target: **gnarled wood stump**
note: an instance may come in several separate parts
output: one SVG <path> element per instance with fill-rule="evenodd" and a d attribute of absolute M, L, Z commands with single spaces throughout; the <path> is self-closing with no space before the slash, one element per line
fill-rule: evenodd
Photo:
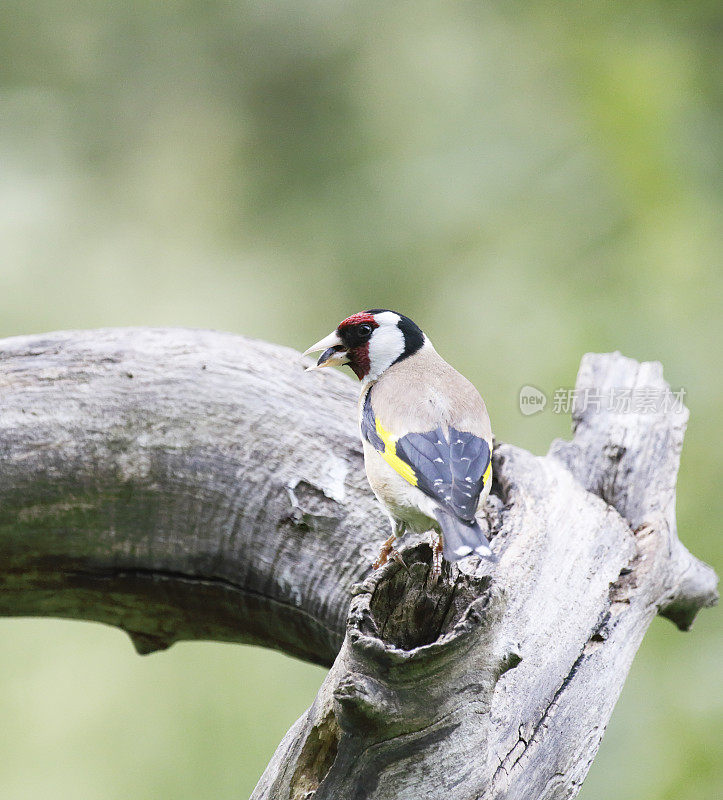
<path fill-rule="evenodd" d="M 285 737 L 253 794 L 257 800 L 472 798 L 567 798 L 575 795 L 585 777 L 645 629 L 658 612 L 687 630 L 699 609 L 716 601 L 716 575 L 680 544 L 675 525 L 675 483 L 688 411 L 672 402 L 636 413 L 608 411 L 598 403 L 579 403 L 573 411 L 573 442 L 556 442 L 542 459 L 503 443 L 493 451 L 494 483 L 484 514 L 497 564 L 469 559 L 445 570 L 439 583 L 429 581 L 431 551 L 423 537 L 409 537 L 403 552 L 408 571 L 393 563 L 371 576 L 369 567 L 387 526 L 366 484 L 355 420 L 356 385 L 338 373 L 304 375 L 302 358 L 294 351 L 215 332 L 141 329 L 59 333 L 0 341 L 0 614 L 62 616 L 103 621 L 127 630 L 140 653 L 153 652 L 181 639 L 205 638 L 263 644 L 332 667 L 315 702 Z M 612 354 L 584 356 L 578 379 L 579 396 L 642 387 L 669 398 L 660 366 Z"/>

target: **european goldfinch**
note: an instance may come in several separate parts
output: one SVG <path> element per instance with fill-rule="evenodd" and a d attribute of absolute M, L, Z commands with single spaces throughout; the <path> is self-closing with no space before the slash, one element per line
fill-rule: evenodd
<path fill-rule="evenodd" d="M 447 561 L 456 561 L 472 554 L 493 557 L 488 542 L 474 516 L 490 491 L 492 438 L 490 422 L 484 401 L 471 383 L 440 357 L 423 331 L 407 316 L 385 309 L 374 309 L 345 318 L 332 333 L 315 344 L 303 354 L 323 351 L 313 369 L 337 365 L 348 365 L 360 380 L 359 423 L 367 476 L 372 490 L 390 518 L 393 534 L 384 544 L 374 568 L 384 564 L 390 555 L 398 556 L 392 543 L 407 530 L 415 532 L 435 531 L 433 573 L 440 574 L 442 550 Z"/>

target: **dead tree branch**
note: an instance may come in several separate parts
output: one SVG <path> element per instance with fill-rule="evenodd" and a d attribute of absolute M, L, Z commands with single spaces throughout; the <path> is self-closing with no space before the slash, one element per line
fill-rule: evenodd
<path fill-rule="evenodd" d="M 253 642 L 333 666 L 315 702 L 284 738 L 254 793 L 257 800 L 471 798 L 569 798 L 576 794 L 590 766 L 642 635 L 657 612 L 687 630 L 699 609 L 716 602 L 716 575 L 680 544 L 675 525 L 675 484 L 688 412 L 674 403 L 658 363 L 639 364 L 618 354 L 585 356 L 578 379 L 578 396 L 644 387 L 667 399 L 657 410 L 609 411 L 598 403 L 577 404 L 572 443 L 555 442 L 543 459 L 506 444 L 494 449 L 495 480 L 485 513 L 498 563 L 490 572 L 472 562 L 447 570 L 438 585 L 428 581 L 430 549 L 422 539 L 411 540 L 404 552 L 409 574 L 393 563 L 370 577 L 369 564 L 385 532 L 385 522 L 366 484 L 355 422 L 356 386 L 339 374 L 303 374 L 301 357 L 293 351 L 220 333 L 142 329 L 59 333 L 0 341 L 0 614 L 89 618 L 122 627 L 144 654 L 188 637 Z"/>

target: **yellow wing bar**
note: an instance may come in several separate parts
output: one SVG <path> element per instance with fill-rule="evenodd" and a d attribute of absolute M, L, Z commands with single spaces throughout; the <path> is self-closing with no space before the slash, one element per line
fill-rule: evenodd
<path fill-rule="evenodd" d="M 483 487 L 487 485 L 491 477 L 492 472 L 492 468 L 491 459 L 483 475 Z"/>
<path fill-rule="evenodd" d="M 378 451 L 391 467 L 407 481 L 413 486 L 417 486 L 418 480 L 416 475 L 412 467 L 397 456 L 396 451 L 396 443 L 397 439 L 393 437 L 391 433 L 385 429 L 377 418 L 375 421 L 376 432 L 384 444 L 384 451 Z"/>

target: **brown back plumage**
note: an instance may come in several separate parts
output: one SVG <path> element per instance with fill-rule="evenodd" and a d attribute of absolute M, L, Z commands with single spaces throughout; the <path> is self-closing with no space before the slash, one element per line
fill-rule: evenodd
<path fill-rule="evenodd" d="M 374 414 L 395 437 L 400 437 L 410 432 L 423 432 L 442 427 L 452 426 L 461 431 L 469 432 L 491 442 L 491 427 L 485 404 L 476 388 L 463 376 L 441 358 L 428 341 L 418 352 L 388 368 L 373 385 L 371 398 Z"/>

